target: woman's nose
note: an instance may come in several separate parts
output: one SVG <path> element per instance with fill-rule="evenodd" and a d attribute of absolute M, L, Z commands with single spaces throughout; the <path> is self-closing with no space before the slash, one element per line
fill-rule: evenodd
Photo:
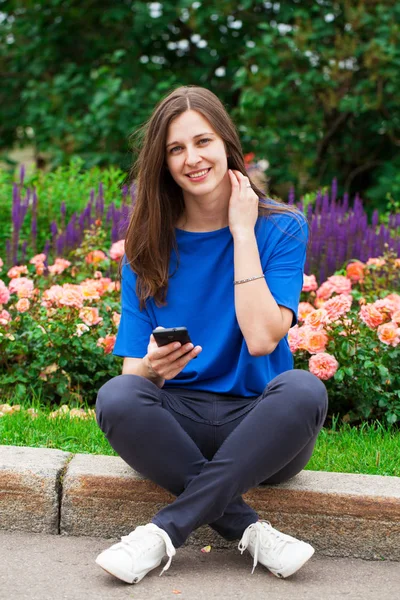
<path fill-rule="evenodd" d="M 194 165 L 198 163 L 201 159 L 201 158 L 197 149 L 188 147 L 187 149 L 186 162 L 189 165 Z"/>

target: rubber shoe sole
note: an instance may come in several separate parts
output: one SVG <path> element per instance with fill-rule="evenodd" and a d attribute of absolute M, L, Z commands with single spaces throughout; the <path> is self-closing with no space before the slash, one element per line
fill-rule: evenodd
<path fill-rule="evenodd" d="M 145 576 L 149 572 L 160 565 L 162 561 L 162 559 L 158 562 L 150 569 L 143 571 L 139 574 L 133 574 L 120 568 L 120 566 L 112 561 L 109 556 L 105 555 L 107 551 L 102 553 L 96 558 L 95 563 L 108 573 L 129 584 L 134 584 L 140 582 Z"/>
<path fill-rule="evenodd" d="M 275 570 L 270 569 L 272 568 L 267 567 L 276 577 L 281 578 L 286 578 L 292 575 L 296 572 L 313 556 L 315 550 L 310 544 L 304 544 L 308 547 L 304 549 L 304 553 L 300 561 L 293 562 L 293 563 L 286 566 L 285 569 Z"/>

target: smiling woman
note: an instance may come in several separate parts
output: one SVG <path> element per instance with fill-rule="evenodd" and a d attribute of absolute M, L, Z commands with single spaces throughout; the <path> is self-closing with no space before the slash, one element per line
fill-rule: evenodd
<path fill-rule="evenodd" d="M 167 569 L 176 550 L 196 528 L 206 523 L 227 540 L 240 539 L 239 550 L 249 549 L 252 556 L 278 577 L 287 577 L 299 569 L 315 552 L 311 545 L 276 531 L 269 523 L 260 521 L 256 512 L 241 498 L 248 489 L 259 484 L 283 482 L 298 473 L 308 463 L 327 412 L 327 393 L 322 381 L 307 371 L 295 371 L 286 333 L 296 322 L 308 237 L 307 222 L 300 211 L 264 197 L 247 175 L 237 131 L 219 99 L 205 88 L 185 87 L 173 91 L 156 107 L 145 129 L 144 143 L 132 173 L 137 179 L 137 198 L 126 236 L 125 255 L 121 262 L 122 284 L 122 314 L 113 354 L 124 357 L 123 374 L 110 380 L 99 390 L 96 407 L 98 423 L 116 452 L 134 469 L 177 496 L 175 501 L 160 510 L 146 526 L 141 526 L 96 558 L 102 568 L 129 583 L 137 583 L 167 555 Z M 171 343 L 158 347 L 153 332 L 168 327 Z M 172 338 L 181 328 L 197 345 L 185 338 L 183 345 Z"/>
<path fill-rule="evenodd" d="M 177 225 L 179 228 L 185 226 L 185 230 L 193 230 L 194 226 L 201 228 L 195 231 L 207 231 L 224 227 L 228 225 L 228 206 L 231 193 L 231 187 L 228 172 L 228 164 L 227 153 L 224 142 L 220 136 L 213 130 L 209 123 L 198 111 L 188 110 L 172 121 L 168 130 L 166 164 L 171 176 L 180 187 L 182 191 L 185 204 L 185 210 Z M 218 205 L 212 200 L 218 195 Z M 169 142 L 169 139 L 180 141 Z"/>

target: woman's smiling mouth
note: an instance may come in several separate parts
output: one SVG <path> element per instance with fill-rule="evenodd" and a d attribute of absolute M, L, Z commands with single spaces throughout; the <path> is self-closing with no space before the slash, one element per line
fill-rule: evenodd
<path fill-rule="evenodd" d="M 207 176 L 211 168 L 207 168 L 207 169 L 200 170 L 187 175 L 186 175 L 190 180 L 195 181 L 203 181 Z"/>

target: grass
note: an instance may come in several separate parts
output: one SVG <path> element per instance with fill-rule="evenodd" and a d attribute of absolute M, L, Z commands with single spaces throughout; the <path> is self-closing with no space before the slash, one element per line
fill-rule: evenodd
<path fill-rule="evenodd" d="M 365 424 L 358 428 L 347 424 L 338 427 L 336 419 L 330 429 L 324 428 L 320 434 L 312 458 L 305 469 L 338 472 L 400 476 L 400 430 L 393 428 L 387 428 L 379 423 Z M 0 417 L 0 444 L 22 446 L 54 448 L 74 453 L 85 453 L 111 455 L 116 455 L 98 426 L 94 417 L 85 420 L 69 418 L 68 414 L 52 419 L 48 418 L 50 410 L 40 409 L 39 416 L 34 419 L 23 410 Z"/>

